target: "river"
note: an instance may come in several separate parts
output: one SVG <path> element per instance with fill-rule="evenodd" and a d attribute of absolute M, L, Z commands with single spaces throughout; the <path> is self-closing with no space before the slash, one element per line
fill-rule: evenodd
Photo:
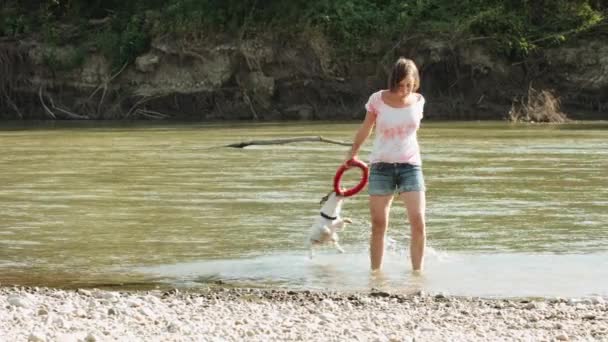
<path fill-rule="evenodd" d="M 347 147 L 319 142 L 228 148 L 221 145 L 248 140 L 318 135 L 337 140 L 351 140 L 358 123 L 247 123 L 225 124 L 177 123 L 4 123 L 0 124 L 0 283 L 42 286 L 140 288 L 160 286 L 195 287 L 211 285 L 277 287 L 308 289 L 360 290 L 376 287 L 398 292 L 420 290 L 470 296 L 569 296 L 608 295 L 608 124 L 601 122 L 577 123 L 562 125 L 513 125 L 502 122 L 425 122 L 419 133 L 427 189 L 427 225 L 428 245 L 424 275 L 411 275 L 407 251 L 409 235 L 404 208 L 395 201 L 391 215 L 384 269 L 381 275 L 369 276 L 367 243 L 370 225 L 365 192 L 346 200 L 342 214 L 355 221 L 340 236 L 345 255 L 325 247 L 310 261 L 303 242 L 318 211 L 320 198 L 331 189 L 332 177 L 343 158 Z M 371 144 L 369 140 L 360 156 L 366 158 Z M 355 182 L 357 173 L 351 173 L 346 182 Z"/>

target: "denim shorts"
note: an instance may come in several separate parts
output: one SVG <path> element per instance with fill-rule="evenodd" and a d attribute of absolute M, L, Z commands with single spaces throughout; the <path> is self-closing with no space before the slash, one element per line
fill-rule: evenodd
<path fill-rule="evenodd" d="M 391 195 L 395 193 L 410 192 L 418 192 L 425 191 L 425 184 L 421 166 L 404 163 L 388 163 L 378 162 L 371 165 L 370 171 L 368 191 L 370 195 Z"/>

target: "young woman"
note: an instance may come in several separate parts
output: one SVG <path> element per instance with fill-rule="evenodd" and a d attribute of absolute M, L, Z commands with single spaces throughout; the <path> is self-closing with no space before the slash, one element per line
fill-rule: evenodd
<path fill-rule="evenodd" d="M 375 138 L 370 158 L 371 164 L 368 189 L 372 228 L 370 243 L 370 258 L 372 271 L 381 269 L 384 250 L 384 239 L 388 224 L 390 207 L 395 194 L 405 205 L 411 228 L 410 253 L 413 272 L 420 272 L 423 267 L 423 259 L 426 240 L 425 223 L 425 189 L 420 152 L 416 134 L 423 116 L 424 97 L 416 92 L 419 88 L 420 80 L 418 69 L 413 61 L 402 57 L 395 62 L 388 80 L 388 89 L 378 91 L 372 94 L 365 106 L 367 112 L 364 120 L 357 132 L 351 150 L 347 153 L 346 160 L 356 158 L 361 146 L 375 127 Z"/>

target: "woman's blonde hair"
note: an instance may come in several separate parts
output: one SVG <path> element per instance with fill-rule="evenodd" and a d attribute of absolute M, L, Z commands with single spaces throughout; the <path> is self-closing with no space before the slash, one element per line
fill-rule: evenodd
<path fill-rule="evenodd" d="M 420 78 L 418 69 L 416 65 L 413 60 L 402 57 L 400 57 L 395 63 L 389 76 L 388 82 L 388 86 L 389 90 L 393 91 L 398 88 L 400 82 L 406 78 L 411 77 L 414 82 L 413 91 L 417 91 L 420 86 Z"/>

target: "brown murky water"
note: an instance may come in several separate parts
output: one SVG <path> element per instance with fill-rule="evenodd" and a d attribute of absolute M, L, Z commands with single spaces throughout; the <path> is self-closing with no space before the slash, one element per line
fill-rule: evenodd
<path fill-rule="evenodd" d="M 608 294 L 608 261 L 608 124 L 590 123 L 555 126 L 515 126 L 504 123 L 425 123 L 419 133 L 428 192 L 428 238 L 427 271 L 423 277 L 411 277 L 408 271 L 407 233 L 404 209 L 396 206 L 392 212 L 385 272 L 381 279 L 370 279 L 367 269 L 367 243 L 369 223 L 365 193 L 347 200 L 343 213 L 356 221 L 340 236 L 347 253 L 341 256 L 326 248 L 312 262 L 306 258 L 303 241 L 318 210 L 318 201 L 330 188 L 333 174 L 344 156 L 345 146 L 316 143 L 258 146 L 242 149 L 216 147 L 243 140 L 318 135 L 340 140 L 350 140 L 358 124 L 314 123 L 213 125 L 191 124 L 112 124 L 94 127 L 79 123 L 45 125 L 2 124 L 0 132 L 0 284 L 28 284 L 62 286 L 145 286 L 159 284 L 199 286 L 218 281 L 238 285 L 357 289 L 375 285 L 404 290 L 418 288 L 472 295 L 575 295 Z"/>

